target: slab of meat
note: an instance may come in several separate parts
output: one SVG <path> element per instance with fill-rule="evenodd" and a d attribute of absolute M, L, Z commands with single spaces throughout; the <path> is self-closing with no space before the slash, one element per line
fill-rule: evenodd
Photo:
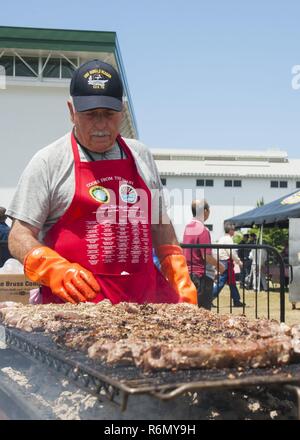
<path fill-rule="evenodd" d="M 144 304 L 122 303 L 115 305 L 106 300 L 97 304 L 83 303 L 76 305 L 70 304 L 24 305 L 15 307 L 9 305 L 0 307 L 0 318 L 4 325 L 11 326 L 26 331 L 44 331 L 51 335 L 54 341 L 61 346 L 85 352 L 91 358 L 111 364 L 133 364 L 145 370 L 205 368 L 247 367 L 251 368 L 281 365 L 290 362 L 295 353 L 300 353 L 300 326 L 289 327 L 276 321 L 263 319 L 250 320 L 243 316 L 221 315 L 185 303 L 179 304 Z"/>

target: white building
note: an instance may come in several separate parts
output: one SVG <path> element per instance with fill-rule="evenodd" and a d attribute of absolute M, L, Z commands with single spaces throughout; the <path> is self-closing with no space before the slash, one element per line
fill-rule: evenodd
<path fill-rule="evenodd" d="M 73 70 L 87 60 L 98 58 L 115 66 L 120 74 L 124 85 L 125 115 L 121 132 L 126 137 L 137 137 L 137 127 L 116 34 L 112 32 L 106 32 L 6 27 L 0 27 L 0 123 L 1 159 L 0 205 L 7 207 L 14 191 L 17 181 L 27 163 L 38 150 L 62 136 L 71 129 L 71 125 L 66 102 L 69 96 L 69 85 Z"/>
<path fill-rule="evenodd" d="M 152 149 L 164 185 L 170 197 L 170 212 L 179 240 L 182 239 L 185 224 L 191 219 L 191 202 L 193 198 L 200 198 L 204 196 L 207 200 L 211 208 L 210 218 L 207 222 L 212 230 L 212 240 L 216 242 L 223 233 L 223 220 L 256 207 L 258 202 L 267 203 L 300 188 L 300 159 L 289 159 L 286 152 L 277 150 L 255 151 L 232 151 L 176 150 Z"/>

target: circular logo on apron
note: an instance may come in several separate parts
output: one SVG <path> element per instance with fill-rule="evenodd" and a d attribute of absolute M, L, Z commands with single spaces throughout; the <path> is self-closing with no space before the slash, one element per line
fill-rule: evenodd
<path fill-rule="evenodd" d="M 98 202 L 103 203 L 108 203 L 110 199 L 110 195 L 108 191 L 108 190 L 101 186 L 99 186 L 97 185 L 90 188 L 89 193 L 92 197 L 94 199 Z"/>
<path fill-rule="evenodd" d="M 297 192 L 289 196 L 281 201 L 281 204 L 285 205 L 288 204 L 295 204 L 300 202 L 300 191 Z"/>
<path fill-rule="evenodd" d="M 136 202 L 138 198 L 137 191 L 131 185 L 127 184 L 122 184 L 119 189 L 119 193 L 122 201 L 128 203 L 132 203 L 130 204 L 136 203 Z"/>

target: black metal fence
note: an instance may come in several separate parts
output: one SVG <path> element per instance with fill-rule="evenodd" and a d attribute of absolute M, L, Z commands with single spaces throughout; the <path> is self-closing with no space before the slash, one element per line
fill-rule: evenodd
<path fill-rule="evenodd" d="M 240 295 L 241 309 L 246 316 L 248 314 L 247 297 L 254 301 L 254 317 L 257 318 L 262 316 L 259 309 L 260 296 L 264 290 L 266 298 L 266 304 L 264 308 L 264 314 L 269 320 L 271 317 L 271 295 L 277 295 L 279 314 L 279 318 L 281 322 L 285 322 L 285 289 L 289 282 L 289 270 L 288 265 L 285 265 L 282 257 L 276 249 L 268 245 L 262 244 L 263 245 L 245 244 L 241 245 L 201 244 L 197 245 L 181 244 L 182 249 L 190 249 L 189 261 L 191 274 L 196 268 L 196 261 L 193 261 L 193 251 L 198 249 L 202 256 L 203 262 L 207 263 L 208 249 L 219 263 L 223 261 L 220 257 L 220 251 L 223 249 L 229 250 L 229 258 L 234 261 L 234 255 L 238 250 L 239 258 L 242 262 L 242 266 L 239 274 L 235 274 L 236 278 L 235 283 Z M 224 279 L 217 268 L 214 283 L 215 290 L 219 290 L 223 283 Z M 234 304 L 231 292 L 228 308 L 231 314 L 233 311 Z M 219 298 L 220 292 L 216 298 L 216 309 L 219 314 L 220 311 L 220 302 Z M 205 276 L 207 265 L 203 263 Z M 252 259 L 248 257 L 251 251 Z"/>

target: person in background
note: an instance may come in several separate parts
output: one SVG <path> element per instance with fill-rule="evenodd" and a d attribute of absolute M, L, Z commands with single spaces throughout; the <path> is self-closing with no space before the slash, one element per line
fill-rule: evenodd
<path fill-rule="evenodd" d="M 197 291 L 190 278 L 185 258 L 177 240 L 173 226 L 167 215 L 162 194 L 162 186 L 157 168 L 149 149 L 139 141 L 132 139 L 124 139 L 120 134 L 123 115 L 123 85 L 118 72 L 111 65 L 99 60 L 90 60 L 75 69 L 70 85 L 71 98 L 67 103 L 73 127 L 72 131 L 35 154 L 23 173 L 7 213 L 14 220 L 9 239 L 11 254 L 22 263 L 27 278 L 42 284 L 42 303 L 57 303 L 70 302 L 74 304 L 89 301 L 98 302 L 108 298 L 115 305 L 121 301 L 143 303 L 176 303 L 180 302 L 197 303 Z M 160 261 L 161 272 L 154 266 L 152 254 L 153 247 Z"/>
<path fill-rule="evenodd" d="M 289 264 L 289 241 L 287 240 L 284 241 L 284 246 L 282 252 L 281 250 L 281 255 L 283 259 L 284 264 L 287 265 Z"/>
<path fill-rule="evenodd" d="M 252 248 L 247 248 L 245 249 L 238 249 L 237 253 L 239 258 L 242 262 L 243 263 L 243 267 L 241 268 L 240 281 L 240 287 L 244 287 L 245 285 L 245 278 L 250 274 L 252 261 L 250 260 L 249 256 L 251 249 Z M 249 234 L 245 233 L 247 234 L 243 234 L 243 237 L 239 244 L 244 245 L 249 244 Z"/>
<path fill-rule="evenodd" d="M 221 274 L 224 272 L 225 268 L 222 263 L 218 263 L 212 254 L 212 250 L 208 248 L 207 249 L 193 248 L 184 248 L 184 254 L 186 258 L 191 278 L 197 289 L 198 295 L 198 306 L 210 310 L 212 306 L 213 282 L 215 275 L 215 266 Z M 193 217 L 190 223 L 186 225 L 183 239 L 183 243 L 192 245 L 211 244 L 211 238 L 210 233 L 207 227 L 205 227 L 204 223 L 208 218 L 210 214 L 210 208 L 208 202 L 205 200 L 193 200 L 191 206 Z"/>
<path fill-rule="evenodd" d="M 219 257 L 221 262 L 225 267 L 224 273 L 220 275 L 218 283 L 215 284 L 213 290 L 213 299 L 217 298 L 220 292 L 223 288 L 226 282 L 228 283 L 230 289 L 231 297 L 233 301 L 233 307 L 244 307 L 245 305 L 241 300 L 239 292 L 236 283 L 234 269 L 234 261 L 242 268 L 243 265 L 235 250 L 233 249 L 219 249 Z M 225 235 L 219 239 L 218 244 L 230 245 L 234 244 L 232 236 L 233 237 L 235 232 L 235 228 L 233 224 L 229 222 L 225 222 L 224 229 Z"/>
<path fill-rule="evenodd" d="M 7 260 L 11 258 L 10 252 L 9 251 L 7 242 L 8 240 L 8 236 L 10 231 L 10 227 L 7 225 L 6 221 L 7 219 L 6 210 L 4 207 L 0 207 L 0 241 L 2 242 L 0 245 L 0 267 L 2 267 Z"/>
<path fill-rule="evenodd" d="M 268 258 L 268 254 L 266 249 L 252 249 L 249 255 L 250 260 L 252 265 L 251 267 L 250 282 L 250 286 L 255 290 L 262 290 L 267 291 L 268 287 L 266 277 L 266 265 Z M 260 284 L 259 282 L 260 279 Z"/>
<path fill-rule="evenodd" d="M 256 233 L 250 233 L 249 240 L 249 244 L 257 244 L 257 237 Z"/>

